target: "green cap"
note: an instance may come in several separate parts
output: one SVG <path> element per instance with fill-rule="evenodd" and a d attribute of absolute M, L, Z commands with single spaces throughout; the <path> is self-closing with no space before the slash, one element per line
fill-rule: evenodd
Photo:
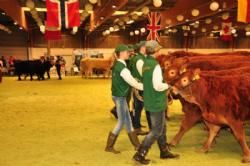
<path fill-rule="evenodd" d="M 128 51 L 130 50 L 128 46 L 123 44 L 118 45 L 115 49 L 115 52 L 119 52 Z"/>
<path fill-rule="evenodd" d="M 128 45 L 129 51 L 131 51 L 135 50 L 135 45 L 130 44 Z"/>
<path fill-rule="evenodd" d="M 140 48 L 146 45 L 146 41 L 139 41 L 141 42 L 137 43 L 137 48 Z"/>
<path fill-rule="evenodd" d="M 155 52 L 159 51 L 162 47 L 158 42 L 154 40 L 149 40 L 151 41 L 147 41 L 145 45 L 146 46 L 146 50 L 150 52 Z"/>

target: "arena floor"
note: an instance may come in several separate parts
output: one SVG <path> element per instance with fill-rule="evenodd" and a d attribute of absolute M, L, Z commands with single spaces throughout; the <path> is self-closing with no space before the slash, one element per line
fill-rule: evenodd
<path fill-rule="evenodd" d="M 55 79 L 43 81 L 22 81 L 18 82 L 16 78 L 3 78 L 3 82 L 0 87 L 0 166 L 105 166 L 118 166 L 135 165 L 131 158 L 133 157 L 134 151 L 125 132 L 123 131 L 117 141 L 116 148 L 123 153 L 116 155 L 104 152 L 108 132 L 114 127 L 116 120 L 110 115 L 109 110 L 113 105 L 110 95 L 110 80 L 106 79 L 83 79 L 79 77 L 68 77 L 60 81 Z M 232 166 L 245 165 L 240 162 L 242 153 L 240 147 L 231 134 L 227 131 L 222 131 L 213 150 L 206 154 L 202 154 L 195 151 L 201 147 L 207 132 L 202 129 L 202 125 L 198 125 L 188 132 L 184 137 L 182 142 L 173 151 L 180 153 L 181 158 L 177 160 L 159 160 L 159 153 L 156 143 L 152 148 L 148 156 L 152 161 L 151 165 L 158 166 L 166 165 L 177 166 L 223 166 L 228 165 Z M 179 103 L 175 102 L 170 108 L 170 115 L 171 119 L 168 123 L 168 139 L 172 138 L 179 128 L 180 120 L 182 115 Z M 144 117 L 143 122 L 146 125 Z"/>

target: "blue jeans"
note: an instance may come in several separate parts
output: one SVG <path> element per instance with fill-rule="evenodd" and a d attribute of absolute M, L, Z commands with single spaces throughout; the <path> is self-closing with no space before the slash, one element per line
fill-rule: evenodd
<path fill-rule="evenodd" d="M 133 125 L 135 129 L 137 129 L 141 127 L 141 113 L 143 109 L 144 105 L 144 102 L 139 100 L 135 95 L 133 92 L 133 97 L 134 103 L 133 101 L 134 113 L 134 121 Z M 151 125 L 150 112 L 148 111 L 144 111 L 146 112 L 146 116 L 149 128 L 151 129 Z M 139 91 L 139 95 L 142 96 L 143 96 L 143 91 Z"/>
<path fill-rule="evenodd" d="M 132 122 L 131 119 L 127 102 L 126 97 L 120 97 L 112 96 L 112 98 L 116 106 L 117 116 L 118 114 L 118 120 L 116 126 L 113 130 L 113 134 L 118 135 L 124 126 L 125 126 L 126 129 L 128 133 L 132 132 L 133 130 Z"/>
<path fill-rule="evenodd" d="M 154 142 L 157 141 L 159 147 L 165 147 L 166 145 L 167 138 L 166 137 L 166 125 L 165 114 L 165 110 L 161 111 L 163 112 L 150 112 L 151 124 L 152 122 L 152 128 L 149 133 L 144 139 L 141 145 L 143 148 L 148 149 L 149 149 Z"/>

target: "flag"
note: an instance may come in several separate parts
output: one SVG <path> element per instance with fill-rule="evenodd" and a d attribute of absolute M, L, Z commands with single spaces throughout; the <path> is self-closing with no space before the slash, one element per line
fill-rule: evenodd
<path fill-rule="evenodd" d="M 46 14 L 47 18 L 47 26 L 50 27 L 61 27 L 61 14 L 60 1 L 58 0 L 46 0 L 47 16 Z"/>
<path fill-rule="evenodd" d="M 232 22 L 230 18 L 228 19 L 223 21 L 222 24 L 221 39 L 224 41 L 231 41 L 232 39 L 232 32 L 231 34 Z"/>
<path fill-rule="evenodd" d="M 147 29 L 150 31 L 147 37 L 147 40 L 155 40 L 160 41 L 160 39 L 157 31 L 161 30 L 160 29 L 160 25 L 158 24 L 160 20 L 161 17 L 159 13 L 157 12 L 152 12 L 148 15 L 149 23 L 151 23 L 147 25 Z"/>
<path fill-rule="evenodd" d="M 61 38 L 61 29 L 57 27 L 52 27 L 46 26 L 45 33 L 45 39 L 48 40 L 60 40 Z"/>
<path fill-rule="evenodd" d="M 79 1 L 77 0 L 70 0 L 66 2 L 65 3 L 65 27 L 67 28 L 71 28 L 80 26 L 80 20 L 79 5 Z"/>
<path fill-rule="evenodd" d="M 238 0 L 238 10 L 237 19 L 239 22 L 243 22 L 247 23 L 250 22 L 250 0 Z"/>

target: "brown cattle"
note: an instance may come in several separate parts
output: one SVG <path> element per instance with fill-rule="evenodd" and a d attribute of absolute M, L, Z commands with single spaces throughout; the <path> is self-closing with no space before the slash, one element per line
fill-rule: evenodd
<path fill-rule="evenodd" d="M 105 71 L 104 76 L 105 78 L 105 76 L 109 76 L 110 72 L 112 66 L 114 61 L 113 58 L 114 57 L 112 57 L 108 59 L 94 58 L 85 58 L 81 60 L 81 64 L 80 65 L 82 76 L 85 75 L 85 77 L 91 77 L 93 72 L 93 69 L 100 69 Z"/>
<path fill-rule="evenodd" d="M 180 96 L 179 96 L 174 99 L 179 99 L 182 105 L 182 110 L 184 114 L 179 131 L 171 141 L 170 145 L 176 146 L 179 142 L 185 133 L 194 126 L 197 122 L 202 121 L 201 113 L 199 108 L 196 104 L 189 103 L 186 101 Z M 180 76 L 180 71 L 184 71 L 185 70 L 185 66 L 172 66 L 170 67 L 164 71 L 164 79 L 168 84 L 173 85 Z M 225 75 L 244 75 L 245 73 L 249 73 L 250 69 L 250 65 L 249 67 L 244 67 L 233 69 L 228 70 L 212 71 L 202 71 L 202 74 L 207 74 L 219 76 L 218 75 L 224 76 Z M 203 153 L 208 151 L 210 147 L 209 143 L 205 143 L 203 149 L 202 148 Z"/>
<path fill-rule="evenodd" d="M 200 75 L 200 70 L 192 70 L 183 74 L 178 80 L 175 84 L 173 88 L 175 93 L 177 93 L 182 96 L 182 98 L 191 103 L 195 104 L 200 107 L 202 118 L 206 121 L 210 131 L 209 136 L 207 142 L 212 142 L 212 141 L 222 126 L 226 125 L 230 127 L 235 137 L 240 144 L 244 154 L 242 162 L 250 162 L 250 151 L 246 142 L 243 124 L 244 121 L 250 117 L 250 74 L 235 76 L 226 76 Z"/>

